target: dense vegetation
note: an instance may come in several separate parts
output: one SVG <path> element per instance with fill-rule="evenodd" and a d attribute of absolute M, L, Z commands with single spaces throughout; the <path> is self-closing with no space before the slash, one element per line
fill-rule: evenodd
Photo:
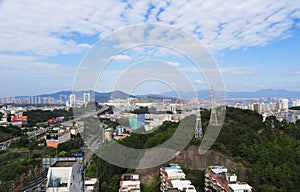
<path fill-rule="evenodd" d="M 255 187 L 255 191 L 299 191 L 300 185 L 300 120 L 295 124 L 277 121 L 275 117 L 268 117 L 264 123 L 262 120 L 262 116 L 253 111 L 230 108 L 227 108 L 225 123 L 213 147 L 213 149 L 217 150 L 231 157 L 236 161 L 240 162 L 245 166 L 251 168 L 253 172 L 249 183 Z"/>
<path fill-rule="evenodd" d="M 53 118 L 63 116 L 66 118 L 64 119 L 69 119 L 73 117 L 73 113 L 72 109 L 67 110 L 63 109 L 56 109 L 52 110 L 29 110 L 23 114 L 28 116 L 28 126 L 31 127 L 36 126 L 36 124 L 44 122 L 47 122 L 47 120 Z"/>
<path fill-rule="evenodd" d="M 17 137 L 21 135 L 22 135 L 22 131 L 17 127 L 10 125 L 5 127 L 4 126 L 0 126 L 0 142 L 7 140 L 11 138 Z"/>
<path fill-rule="evenodd" d="M 41 164 L 42 158 L 47 157 L 67 157 L 71 156 L 75 153 L 81 152 L 81 148 L 84 144 L 84 142 L 80 136 L 78 135 L 68 142 L 59 145 L 57 149 L 53 148 L 46 147 L 45 140 L 43 137 L 36 138 L 29 140 L 27 136 L 18 128 L 10 125 L 6 127 L 0 126 L 0 141 L 6 140 L 10 138 L 14 138 L 19 136 L 19 138 L 10 145 L 8 149 L 0 152 L 0 191 L 10 191 L 12 182 L 14 181 L 16 186 L 19 185 L 20 179 L 22 176 L 23 184 L 25 184 L 38 174 L 41 169 Z M 38 123 L 45 122 L 49 119 L 54 117 L 65 116 L 65 119 L 69 119 L 73 117 L 73 113 L 72 109 L 67 110 L 61 109 L 56 109 L 52 111 L 48 110 L 31 110 L 24 113 L 24 115 L 28 115 L 29 119 L 28 126 L 32 127 L 37 125 Z M 33 174 L 33 170 L 37 170 L 35 175 Z"/>
<path fill-rule="evenodd" d="M 300 187 L 300 120 L 295 124 L 287 123 L 286 121 L 278 122 L 275 117 L 268 117 L 264 123 L 262 120 L 262 116 L 253 111 L 230 108 L 227 108 L 225 121 L 222 129 L 212 149 L 219 151 L 236 161 L 251 169 L 252 173 L 248 182 L 254 187 L 255 191 L 297 191 Z M 26 138 L 18 128 L 12 127 L 0 127 L 0 139 L 4 140 L 12 136 L 21 136 L 19 140 L 11 145 L 7 151 L 0 153 L 0 190 L 9 188 L 11 180 L 20 181 L 20 176 L 40 164 L 42 157 L 61 156 L 68 156 L 77 151 L 83 144 L 82 138 L 78 137 L 67 143 L 60 145 L 58 149 L 46 148 L 43 139 L 34 139 L 30 141 Z M 134 171 L 115 166 L 108 163 L 94 155 L 91 163 L 86 171 L 86 175 L 90 177 L 98 177 L 100 181 L 100 191 L 118 191 L 118 186 L 121 174 Z M 150 148 L 158 145 L 164 142 L 172 136 L 177 129 L 178 123 L 171 122 L 167 121 L 154 132 L 147 134 L 142 134 L 132 133 L 131 136 L 119 142 L 121 144 L 133 148 Z M 29 120 L 32 116 L 30 124 L 34 125 L 39 122 L 43 122 L 50 118 L 60 116 L 71 117 L 73 111 L 56 111 L 52 115 L 51 111 L 28 111 Z M 198 190 L 203 188 L 203 172 L 184 168 L 184 170 L 195 186 Z M 202 111 L 202 123 L 204 132 L 209 121 L 209 111 Z M 142 185 L 143 191 L 158 191 L 158 185 L 157 181 L 150 186 Z M 195 144 L 199 144 L 200 140 L 192 139 L 190 145 Z M 84 123 L 94 122 L 87 118 Z M 111 123 L 112 128 L 118 125 Z M 90 130 L 92 135 L 94 130 Z"/>
<path fill-rule="evenodd" d="M 106 192 L 107 191 L 112 191 L 110 192 L 118 191 L 119 187 L 120 176 L 124 173 L 132 172 L 133 170 L 117 167 L 119 166 L 112 165 L 103 160 L 95 155 L 94 155 L 91 163 L 87 170 L 86 175 L 90 177 L 98 177 L 100 181 L 100 191 Z M 128 137 L 123 140 L 119 141 L 119 143 L 125 146 L 132 148 L 142 149 L 149 148 L 156 146 L 163 143 L 172 136 L 178 126 L 178 123 L 167 121 L 157 129 L 153 132 L 148 134 L 142 134 L 132 133 L 130 137 Z M 142 191 L 159 191 L 158 183 L 156 181 L 152 186 L 148 186 L 144 185 L 142 186 L 144 190 Z M 144 154 L 137 154 L 139 158 Z M 189 121 L 189 118 L 186 119 Z M 127 160 L 130 161 L 130 159 Z"/>
<path fill-rule="evenodd" d="M 297 106 L 293 107 L 288 108 L 291 110 L 300 110 L 300 106 Z"/>
<path fill-rule="evenodd" d="M 40 138 L 29 140 L 25 136 L 21 136 L 16 142 L 12 143 L 8 149 L 0 152 L 0 191 L 11 191 L 11 182 L 14 181 L 16 185 L 19 185 L 20 178 L 23 177 L 23 183 L 24 185 L 37 175 L 41 170 L 41 166 L 42 158 L 49 157 L 68 157 L 72 155 L 81 151 L 80 149 L 84 143 L 80 136 L 77 136 L 70 141 L 59 145 L 58 149 L 46 147 L 44 138 Z M 35 174 L 35 170 L 37 169 Z"/>
<path fill-rule="evenodd" d="M 173 112 L 171 111 L 156 111 L 158 110 L 154 107 L 152 107 L 149 109 L 148 107 L 144 107 L 142 106 L 137 109 L 133 109 L 135 110 L 130 111 L 130 113 L 139 114 L 150 114 L 148 113 L 155 114 L 173 114 Z"/>
<path fill-rule="evenodd" d="M 236 161 L 251 169 L 252 173 L 248 182 L 254 187 L 255 191 L 297 191 L 300 187 L 300 120 L 295 124 L 288 123 L 284 121 L 280 122 L 274 117 L 268 117 L 264 123 L 262 120 L 262 116 L 253 111 L 231 108 L 227 108 L 225 121 L 222 129 L 212 149 L 219 151 Z M 119 143 L 134 148 L 147 148 L 159 145 L 172 136 L 177 127 L 178 123 L 166 122 L 155 131 L 149 134 L 138 134 L 134 133 L 128 138 Z M 94 155 L 92 164 L 88 169 L 87 175 L 94 176 L 99 176 L 101 191 L 117 191 L 118 179 L 122 173 L 131 171 L 111 165 Z M 195 182 L 194 185 L 201 190 L 203 183 L 200 177 L 197 173 L 203 172 L 185 169 L 191 176 L 191 180 Z M 205 131 L 210 116 L 209 111 L 202 111 L 202 124 Z M 199 144 L 199 140 L 193 139 L 190 144 Z M 143 186 L 144 189 L 149 189 L 156 191 L 150 186 Z"/>

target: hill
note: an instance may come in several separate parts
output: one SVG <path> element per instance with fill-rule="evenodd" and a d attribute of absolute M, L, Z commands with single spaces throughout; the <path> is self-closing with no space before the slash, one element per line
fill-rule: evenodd
<path fill-rule="evenodd" d="M 262 120 L 262 116 L 255 112 L 248 110 L 244 110 L 232 108 L 227 108 L 227 111 L 224 125 L 216 141 L 209 152 L 211 155 L 207 154 L 201 157 L 197 155 L 196 150 L 201 141 L 193 138 L 188 148 L 181 152 L 175 159 L 176 162 L 180 162 L 185 168 L 201 170 L 210 163 L 215 164 L 223 164 L 237 171 L 243 180 L 247 182 L 255 188 L 255 191 L 279 191 L 298 191 L 300 184 L 300 120 L 295 124 L 289 124 L 284 121 L 279 123 L 274 117 L 268 117 L 264 123 Z M 133 134 L 121 142 L 124 145 L 134 148 L 150 148 L 158 145 L 164 142 L 173 135 L 178 124 L 171 122 L 166 122 L 151 134 L 143 135 Z M 102 191 L 115 191 L 113 186 L 117 186 L 118 178 L 122 173 L 130 171 L 126 169 L 111 165 L 99 158 L 95 156 L 91 167 L 89 168 L 88 175 L 93 176 L 99 176 L 105 183 L 100 184 L 102 187 Z M 202 111 L 202 124 L 205 130 L 209 120 L 210 111 Z M 153 171 L 146 170 L 148 175 L 153 175 L 156 169 L 154 167 Z M 153 179 L 151 186 L 157 186 L 157 180 Z M 157 191 L 153 187 L 150 191 Z M 114 178 L 112 180 L 107 178 Z"/>
<path fill-rule="evenodd" d="M 262 116 L 253 111 L 231 108 L 227 108 L 225 122 L 219 135 L 212 148 L 214 150 L 226 155 L 235 161 L 241 163 L 252 170 L 252 173 L 248 182 L 255 187 L 255 191 L 298 191 L 300 184 L 300 171 L 299 162 L 300 154 L 300 120 L 295 124 L 277 121 L 275 117 L 268 117 L 264 123 L 262 120 Z"/>
<path fill-rule="evenodd" d="M 138 95 L 134 95 L 126 93 L 121 91 L 103 92 L 99 92 L 90 90 L 82 91 L 75 91 L 68 90 L 64 91 L 61 91 L 53 93 L 45 94 L 41 94 L 33 96 L 31 97 L 52 97 L 57 100 L 59 100 L 61 96 L 68 96 L 71 94 L 75 94 L 76 98 L 82 100 L 83 98 L 83 93 L 90 93 L 92 99 L 93 99 L 100 103 L 104 103 L 107 102 L 112 99 L 126 99 L 130 97 L 132 97 L 142 99 L 149 101 L 157 100 L 161 100 L 166 98 L 170 98 L 170 97 L 160 94 L 156 94 Z M 28 96 L 16 96 L 15 99 L 21 98 L 30 97 Z"/>
<path fill-rule="evenodd" d="M 197 97 L 203 99 L 210 99 L 210 91 L 208 90 L 197 91 L 196 93 L 192 92 L 172 91 L 166 92 L 159 94 L 153 94 L 135 95 L 126 93 L 121 91 L 103 92 L 99 92 L 90 90 L 82 91 L 73 91 L 67 90 L 65 91 L 61 91 L 53 93 L 36 95 L 36 96 L 41 97 L 52 97 L 58 100 L 62 95 L 67 96 L 73 93 L 75 94 L 77 99 L 83 99 L 83 93 L 87 92 L 90 93 L 91 97 L 100 103 L 105 103 L 112 99 L 125 99 L 129 97 L 133 97 L 141 99 L 141 100 L 149 102 L 158 100 L 162 100 L 167 98 L 175 100 L 179 97 L 182 99 L 189 99 Z M 263 89 L 258 91 L 252 92 L 247 91 L 235 92 L 225 91 L 226 98 L 247 98 L 251 99 L 256 98 L 262 98 L 266 99 L 271 98 L 299 98 L 300 92 L 298 91 L 277 90 L 269 89 Z M 23 98 L 29 96 L 17 96 L 14 98 Z"/>

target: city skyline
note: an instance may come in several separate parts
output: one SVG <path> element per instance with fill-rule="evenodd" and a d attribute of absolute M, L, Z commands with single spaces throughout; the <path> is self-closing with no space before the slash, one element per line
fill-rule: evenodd
<path fill-rule="evenodd" d="M 0 49 L 1 71 L 0 80 L 5 83 L 4 90 L 0 93 L 0 97 L 24 95 L 34 95 L 72 89 L 76 72 L 82 60 L 93 46 L 111 33 L 132 25 L 141 24 L 157 23 L 171 26 L 179 29 L 200 40 L 212 55 L 219 66 L 223 76 L 226 91 L 254 91 L 266 88 L 300 91 L 298 51 L 300 47 L 300 3 L 291 1 L 262 2 L 258 1 L 238 1 L 224 2 L 216 0 L 208 2 L 192 1 L 169 2 L 165 1 L 122 1 L 67 3 L 63 6 L 59 6 L 58 0 L 40 4 L 34 1 L 22 2 L 4 1 L 0 3 L 1 15 L 0 26 L 1 42 Z M 189 63 L 180 57 L 175 57 L 165 54 L 167 50 L 144 47 L 145 48 L 124 52 L 113 59 L 114 65 L 109 66 L 105 77 L 107 81 L 113 81 L 111 77 L 119 75 L 128 65 L 136 63 L 136 58 L 140 52 L 151 54 L 155 60 L 163 58 L 166 63 L 188 74 L 197 90 L 204 90 L 208 87 L 202 75 L 195 74 Z M 148 92 L 158 93 L 162 90 L 171 91 L 168 87 L 157 82 L 147 83 L 134 91 L 144 93 L 146 86 Z M 107 92 L 112 90 L 111 85 L 96 87 L 96 91 Z M 160 55 L 156 55 L 159 51 Z"/>

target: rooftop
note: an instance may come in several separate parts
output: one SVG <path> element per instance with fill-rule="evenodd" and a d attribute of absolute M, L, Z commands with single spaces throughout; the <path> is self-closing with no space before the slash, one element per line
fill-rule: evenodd
<path fill-rule="evenodd" d="M 228 185 L 231 189 L 235 191 L 238 190 L 250 190 L 253 188 L 251 186 L 246 183 L 237 183 L 233 184 L 228 184 Z"/>
<path fill-rule="evenodd" d="M 215 174 L 222 174 L 225 173 L 223 174 L 227 173 L 227 169 L 225 168 L 220 168 L 216 169 L 211 169 L 211 171 Z"/>
<path fill-rule="evenodd" d="M 120 192 L 124 191 L 125 192 L 129 191 L 134 192 L 140 192 L 140 186 L 139 175 L 135 174 L 123 174 L 121 177 L 120 186 L 120 190 L 119 190 Z"/>
<path fill-rule="evenodd" d="M 171 181 L 173 188 L 175 188 L 181 191 L 186 190 L 190 192 L 196 192 L 195 188 L 192 184 L 190 180 L 173 180 Z"/>
<path fill-rule="evenodd" d="M 78 161 L 58 161 L 53 165 L 50 167 L 73 167 L 76 163 Z"/>

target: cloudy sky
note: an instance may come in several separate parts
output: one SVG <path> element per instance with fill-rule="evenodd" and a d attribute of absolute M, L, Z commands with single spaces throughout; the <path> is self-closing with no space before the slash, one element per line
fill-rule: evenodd
<path fill-rule="evenodd" d="M 288 0 L 233 0 L 229 1 L 217 0 L 182 0 L 178 1 L 152 0 L 136 1 L 138 0 L 81 1 L 67 0 L 63 2 L 54 0 L 49 1 L 27 0 L 1 0 L 0 5 L 0 75 L 1 87 L 0 96 L 33 95 L 41 93 L 49 93 L 61 90 L 72 90 L 78 69 L 82 61 L 92 48 L 110 35 L 127 27 L 142 24 L 162 24 L 176 28 L 199 40 L 212 56 L 219 67 L 223 77 L 226 89 L 230 91 L 253 91 L 265 88 L 295 90 L 300 91 L 300 1 Z M 131 64 L 138 62 L 136 57 L 142 56 L 147 60 L 151 54 L 156 59 L 161 60 L 187 74 L 196 89 L 207 89 L 205 78 L 194 71 L 192 64 L 177 53 L 172 55 L 172 50 L 165 50 L 161 48 L 144 46 L 129 50 L 115 56 L 111 64 L 99 78 L 96 88 L 100 91 L 111 91 L 111 81 L 123 71 L 127 69 L 122 63 Z M 144 84 L 148 91 L 158 92 L 163 90 L 155 90 L 160 82 L 155 81 L 151 86 L 148 82 Z M 138 89 L 142 91 L 143 86 L 139 85 Z M 166 88 L 165 84 L 160 88 Z"/>

